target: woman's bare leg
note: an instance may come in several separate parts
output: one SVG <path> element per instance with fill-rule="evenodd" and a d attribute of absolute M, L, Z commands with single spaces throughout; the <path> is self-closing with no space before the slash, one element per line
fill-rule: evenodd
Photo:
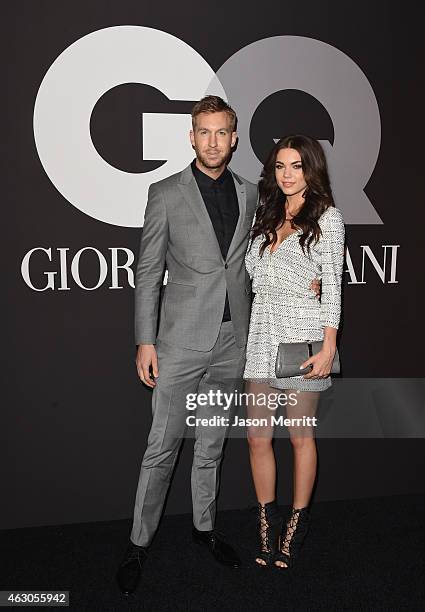
<path fill-rule="evenodd" d="M 316 477 L 317 469 L 317 455 L 316 442 L 314 436 L 314 427 L 311 425 L 297 425 L 289 427 L 290 440 L 293 448 L 294 456 L 294 471 L 293 475 L 294 485 L 294 494 L 293 507 L 300 508 L 307 506 L 310 502 L 312 491 Z M 287 406 L 287 417 L 291 419 L 302 418 L 303 416 L 313 418 L 316 414 L 319 397 L 319 392 L 299 392 L 297 395 L 297 405 L 293 406 Z"/>
<path fill-rule="evenodd" d="M 249 448 L 249 454 L 253 480 L 258 502 L 262 505 L 274 501 L 276 494 L 276 465 L 274 453 L 272 445 L 273 431 L 273 426 L 270 418 L 273 413 L 269 410 L 267 399 L 264 403 L 262 400 L 268 397 L 271 390 L 268 384 L 263 383 L 247 382 L 245 388 L 247 395 L 247 418 L 266 419 L 266 425 L 250 426 L 247 429 L 247 436 Z M 267 564 L 260 558 L 256 558 L 256 562 L 263 565 Z M 265 522 L 261 527 L 268 528 Z"/>
<path fill-rule="evenodd" d="M 314 436 L 314 426 L 306 424 L 294 424 L 289 427 L 289 433 L 294 455 L 294 461 L 293 484 L 294 488 L 293 503 L 293 508 L 303 508 L 309 505 L 317 471 L 317 453 L 316 444 Z M 287 413 L 287 418 L 294 419 L 301 419 L 304 417 L 314 417 L 316 413 L 320 392 L 291 392 L 292 393 L 296 393 L 297 399 L 297 404 L 293 406 L 287 405 L 286 409 Z M 287 537 L 281 551 L 289 555 L 289 542 Z M 290 535 L 296 527 L 297 515 L 286 534 Z M 286 567 L 285 563 L 277 560 L 276 564 L 282 567 Z"/>
<path fill-rule="evenodd" d="M 260 397 L 267 398 L 270 392 L 269 384 L 263 383 L 248 382 L 244 391 L 248 394 L 247 407 L 247 416 L 251 419 L 266 419 L 268 425 L 254 426 L 247 427 L 247 436 L 248 440 L 250 461 L 252 473 L 257 499 L 259 503 L 264 504 L 274 500 L 276 492 L 276 465 L 274 453 L 272 445 L 273 433 L 273 426 L 270 418 L 272 413 L 267 406 L 261 405 L 263 403 Z"/>

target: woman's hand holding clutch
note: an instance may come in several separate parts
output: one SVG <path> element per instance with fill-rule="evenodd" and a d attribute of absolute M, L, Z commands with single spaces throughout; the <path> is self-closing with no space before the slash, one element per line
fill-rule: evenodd
<path fill-rule="evenodd" d="M 319 379 L 328 377 L 330 375 L 332 366 L 336 351 L 336 341 L 337 329 L 330 327 L 324 327 L 324 338 L 322 350 L 317 353 L 301 364 L 300 369 L 303 369 L 309 366 L 312 366 L 312 370 L 307 374 L 303 375 L 305 379 Z"/>
<path fill-rule="evenodd" d="M 335 349 L 333 350 L 324 347 L 321 351 L 317 353 L 310 358 L 301 365 L 300 370 L 313 365 L 311 372 L 304 375 L 304 379 L 319 379 L 328 377 L 331 371 L 333 361 L 335 354 Z"/>

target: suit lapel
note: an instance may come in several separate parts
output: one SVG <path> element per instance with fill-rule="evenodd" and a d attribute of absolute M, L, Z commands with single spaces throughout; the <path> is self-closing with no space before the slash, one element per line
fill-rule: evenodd
<path fill-rule="evenodd" d="M 181 172 L 179 184 L 180 189 L 186 202 L 197 219 L 207 240 L 207 242 L 224 264 L 224 262 L 214 228 L 209 215 L 190 166 L 189 166 Z"/>
<path fill-rule="evenodd" d="M 238 200 L 239 210 L 239 216 L 238 220 L 231 243 L 229 247 L 227 255 L 227 259 L 230 258 L 237 245 L 237 242 L 239 231 L 244 221 L 246 213 L 246 190 L 244 184 L 238 176 L 229 169 L 233 178 L 236 190 Z"/>
<path fill-rule="evenodd" d="M 224 263 L 220 248 L 213 225 L 195 179 L 190 165 L 182 171 L 179 181 L 179 187 L 185 200 L 201 226 L 210 246 L 215 252 L 223 263 Z M 235 230 L 227 255 L 227 259 L 229 259 L 237 245 L 239 231 L 244 221 L 246 213 L 246 191 L 245 186 L 239 177 L 229 168 L 234 181 L 238 201 L 239 211 L 238 221 Z"/>

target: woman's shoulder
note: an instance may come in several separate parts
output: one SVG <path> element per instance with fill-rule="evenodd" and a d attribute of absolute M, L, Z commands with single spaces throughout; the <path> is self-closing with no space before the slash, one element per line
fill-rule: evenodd
<path fill-rule="evenodd" d="M 341 210 L 334 206 L 329 206 L 321 215 L 318 221 L 319 225 L 330 226 L 328 225 L 336 226 L 340 225 L 344 225 L 344 222 Z"/>
<path fill-rule="evenodd" d="M 250 238 L 248 242 L 248 244 L 246 256 L 249 257 L 253 257 L 257 258 L 260 257 L 260 249 L 262 244 L 264 240 L 264 235 L 260 234 L 261 235 L 258 235 L 254 238 Z"/>

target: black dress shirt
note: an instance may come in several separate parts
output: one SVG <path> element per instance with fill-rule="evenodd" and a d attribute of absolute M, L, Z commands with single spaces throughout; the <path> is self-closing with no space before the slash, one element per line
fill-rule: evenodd
<path fill-rule="evenodd" d="M 239 216 L 239 208 L 237 195 L 233 178 L 227 167 L 222 174 L 215 180 L 210 177 L 197 168 L 195 159 L 191 165 L 193 173 L 200 191 L 212 223 L 222 255 L 225 260 L 235 231 Z M 227 290 L 222 322 L 231 320 L 230 309 Z"/>

